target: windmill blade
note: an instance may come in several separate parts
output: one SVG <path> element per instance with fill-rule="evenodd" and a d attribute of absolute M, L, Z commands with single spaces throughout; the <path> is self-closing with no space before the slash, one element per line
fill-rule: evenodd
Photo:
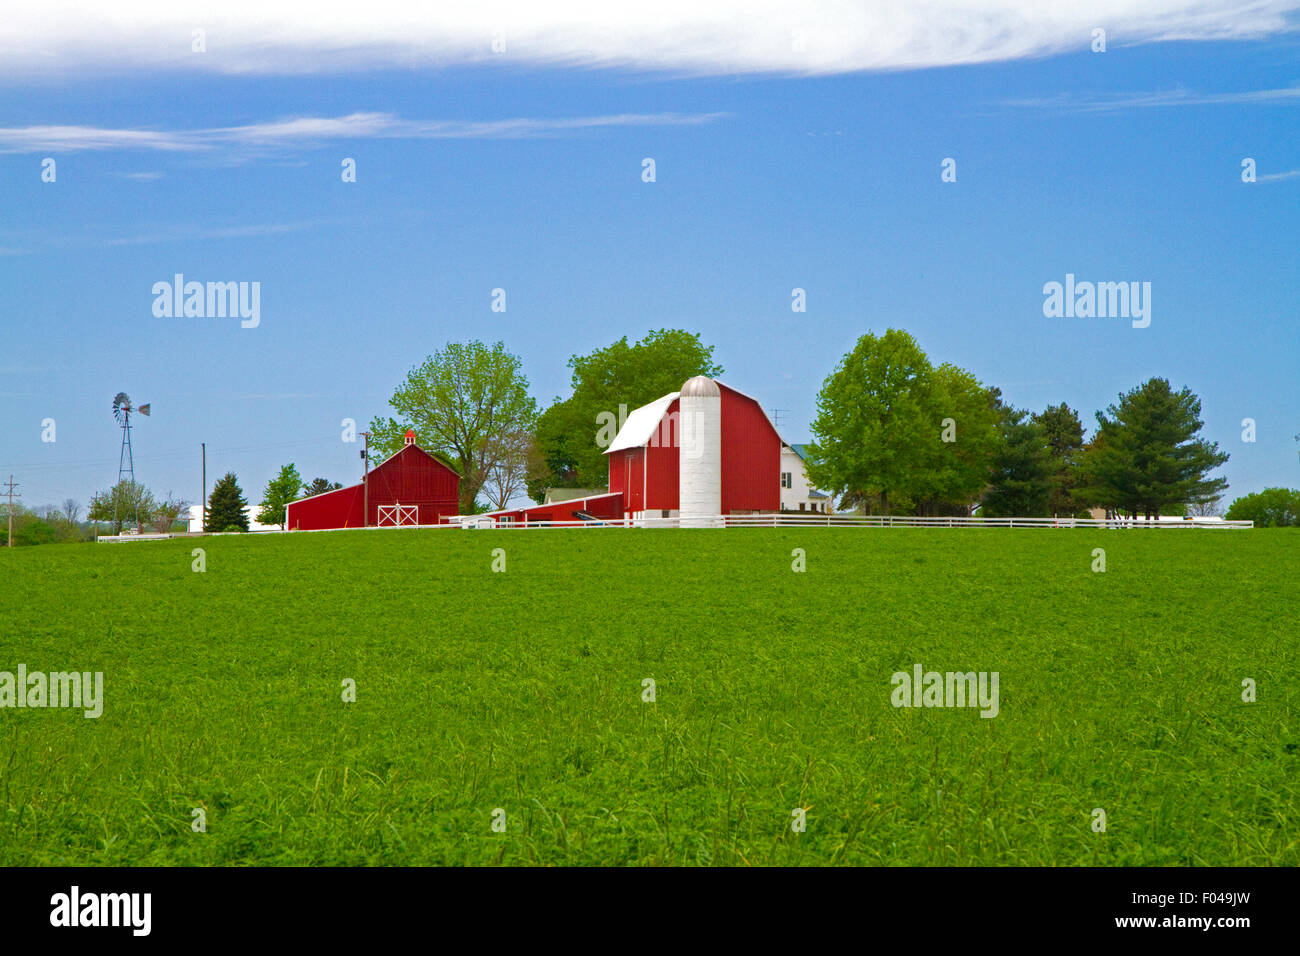
<path fill-rule="evenodd" d="M 124 392 L 119 392 L 115 397 L 113 403 L 113 410 L 114 416 L 118 421 L 122 421 L 123 413 L 131 412 L 130 397 Z"/>

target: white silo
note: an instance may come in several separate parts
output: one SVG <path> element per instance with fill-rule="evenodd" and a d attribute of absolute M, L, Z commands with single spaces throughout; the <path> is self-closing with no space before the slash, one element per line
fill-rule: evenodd
<path fill-rule="evenodd" d="M 721 394 L 718 385 L 707 376 L 696 376 L 684 383 L 680 392 L 679 407 L 679 503 L 680 523 L 681 527 L 715 527 L 721 512 Z"/>

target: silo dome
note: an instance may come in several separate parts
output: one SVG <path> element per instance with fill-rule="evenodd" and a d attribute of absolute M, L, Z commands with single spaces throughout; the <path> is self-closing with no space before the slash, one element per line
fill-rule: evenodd
<path fill-rule="evenodd" d="M 720 398 L 721 393 L 717 383 L 707 376 L 700 375 L 691 378 L 684 383 L 680 391 L 681 397 L 709 397 Z"/>
<path fill-rule="evenodd" d="M 681 387 L 679 406 L 679 503 L 680 523 L 682 527 L 717 527 L 721 508 L 721 392 L 716 382 L 705 376 L 695 376 Z"/>

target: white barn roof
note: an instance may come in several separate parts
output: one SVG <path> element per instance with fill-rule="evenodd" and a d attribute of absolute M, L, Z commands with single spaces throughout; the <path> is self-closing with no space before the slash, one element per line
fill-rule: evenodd
<path fill-rule="evenodd" d="M 624 449 L 645 446 L 654 435 L 672 402 L 680 396 L 681 392 L 672 392 L 631 412 L 611 444 L 603 453 L 607 454 Z M 715 379 L 714 383 L 754 402 L 766 418 L 768 418 L 759 401 L 746 393 Z"/>
<path fill-rule="evenodd" d="M 629 448 L 645 446 L 657 430 L 664 415 L 672 402 L 679 397 L 680 392 L 672 392 L 650 403 L 632 411 L 609 447 L 605 450 L 605 454 Z"/>

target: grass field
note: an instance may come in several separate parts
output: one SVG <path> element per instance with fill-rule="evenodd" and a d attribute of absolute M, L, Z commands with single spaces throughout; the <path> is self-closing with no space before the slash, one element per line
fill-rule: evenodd
<path fill-rule="evenodd" d="M 0 671 L 103 671 L 104 715 L 88 720 L 77 710 L 0 709 L 0 864 L 909 864 L 913 865 L 1300 864 L 1300 534 L 1283 531 L 712 529 L 711 530 L 379 531 L 37 547 L 0 552 Z M 999 672 L 1000 714 L 991 720 L 970 709 L 893 708 L 891 673 L 925 669 Z M 1242 679 L 1257 681 L 1257 702 L 1242 702 Z M 192 548 L 206 549 L 206 572 L 192 572 Z M 1095 547 L 1106 549 L 1107 573 L 1092 573 Z M 792 549 L 806 550 L 807 572 L 792 572 Z M 793 809 L 806 809 L 806 832 L 792 832 Z M 344 678 L 356 680 L 356 703 L 342 702 Z M 505 549 L 506 572 L 492 572 L 493 548 Z M 206 811 L 207 832 L 191 830 L 193 809 Z M 1106 832 L 1093 832 L 1093 808 L 1106 811 Z M 656 701 L 643 702 L 643 679 L 656 681 Z M 505 832 L 492 830 L 495 809 L 505 810 Z"/>

